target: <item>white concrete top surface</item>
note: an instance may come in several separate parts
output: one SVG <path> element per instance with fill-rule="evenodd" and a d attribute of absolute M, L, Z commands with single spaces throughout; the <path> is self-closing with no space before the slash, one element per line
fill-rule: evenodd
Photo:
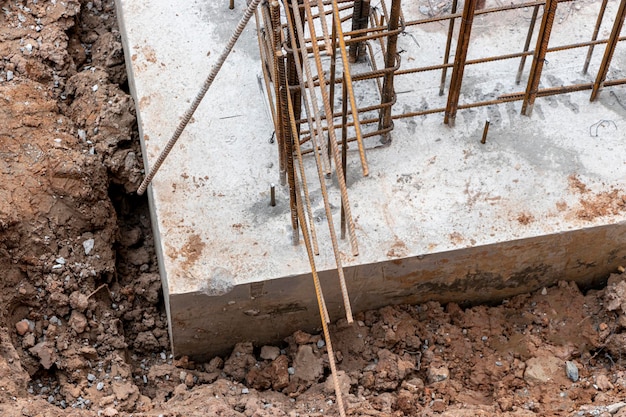
<path fill-rule="evenodd" d="M 362 177 L 356 146 L 349 151 L 348 187 L 360 250 L 359 257 L 351 257 L 348 241 L 340 241 L 344 265 L 362 264 L 560 232 L 625 220 L 626 160 L 626 86 L 605 89 L 596 103 L 589 103 L 589 91 L 537 100 L 532 117 L 520 116 L 521 102 L 459 111 L 454 129 L 443 124 L 443 113 L 396 121 L 391 146 L 374 148 L 376 141 L 368 142 L 369 177 Z M 217 295 L 239 284 L 310 272 L 304 244 L 292 247 L 287 190 L 278 184 L 277 145 L 269 143 L 273 128 L 258 81 L 261 71 L 253 18 L 197 112 L 151 185 L 150 194 L 158 247 L 170 294 L 197 292 Z M 238 0 L 234 11 L 229 10 L 227 1 L 118 0 L 133 95 L 136 99 L 146 163 L 151 167 L 199 88 L 246 6 Z M 519 51 L 523 45 L 531 10 L 494 17 L 476 16 L 469 59 L 492 54 Z M 519 59 L 466 68 L 461 103 L 525 90 L 526 76 L 519 87 L 514 84 Z M 412 36 L 399 37 L 404 67 L 441 64 L 448 23 L 406 29 Z M 438 97 L 439 71 L 422 75 L 397 77 L 395 114 L 445 105 L 446 96 Z M 597 46 L 588 76 L 580 73 L 587 49 L 550 55 L 542 79 L 542 87 L 592 81 L 605 47 Z M 599 3 L 584 2 L 577 10 L 568 3 L 560 5 L 550 45 L 590 40 Z M 335 268 L 313 159 L 309 157 L 307 170 L 321 253 L 316 259 L 319 270 Z M 625 45 L 619 45 L 608 77 L 622 78 L 626 70 Z M 339 201 L 336 183 L 329 179 L 335 224 L 339 225 Z M 600 36 L 608 36 L 617 4 L 611 0 Z M 405 16 L 421 17 L 419 6 L 429 2 L 406 2 Z M 610 209 L 586 219 L 581 212 L 593 204 Z M 277 207 L 269 207 L 269 184 L 277 184 Z M 479 144 L 485 119 L 492 121 L 486 145 Z M 525 74 L 532 63 L 528 58 Z"/>

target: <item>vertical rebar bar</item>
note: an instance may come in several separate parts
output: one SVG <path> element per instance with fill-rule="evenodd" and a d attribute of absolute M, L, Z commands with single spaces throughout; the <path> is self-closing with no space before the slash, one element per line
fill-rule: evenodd
<path fill-rule="evenodd" d="M 486 141 L 490 124 L 490 121 L 486 119 L 483 131 L 482 139 L 481 140 L 481 144 L 486 144 Z"/>
<path fill-rule="evenodd" d="M 351 323 L 353 320 L 352 312 L 343 269 L 341 256 L 338 245 L 331 210 L 329 205 L 325 204 L 326 215 L 329 228 L 329 232 L 336 262 L 338 275 L 343 298 L 347 322 Z M 340 188 L 342 200 L 346 211 L 351 219 L 347 196 L 347 189 L 344 176 L 341 167 L 341 162 L 338 152 L 338 146 L 335 134 L 335 128 L 331 124 L 328 128 L 328 133 L 331 138 L 332 152 L 335 162 L 337 178 Z M 316 41 L 312 42 L 313 54 L 318 73 L 321 94 L 325 113 L 332 116 L 329 99 L 326 88 L 325 77 L 318 45 Z M 316 39 L 316 33 L 313 20 L 311 17 L 311 8 L 308 0 L 304 0 L 305 10 L 310 34 L 312 39 Z M 295 20 L 298 36 L 304 37 L 304 32 L 301 21 Z M 358 253 L 358 249 L 356 243 L 356 237 L 353 233 L 351 237 L 352 250 Z M 293 3 L 294 11 L 295 12 L 295 3 Z M 344 79 L 347 78 L 344 71 Z M 305 68 L 308 66 L 305 61 Z"/>
<path fill-rule="evenodd" d="M 591 94 L 590 101 L 594 101 L 597 97 L 599 91 L 606 78 L 615 49 L 626 15 L 626 0 L 621 0 L 616 16 L 610 37 L 606 47 L 605 51 Z"/>
<path fill-rule="evenodd" d="M 342 169 L 344 173 L 344 177 L 348 176 L 347 175 L 347 107 L 347 89 L 345 83 L 345 77 L 342 77 Z M 341 232 L 340 236 L 342 240 L 346 238 L 346 226 L 345 209 L 342 201 L 341 208 L 341 215 L 340 228 Z"/>
<path fill-rule="evenodd" d="M 287 104 L 283 98 L 284 92 L 281 87 L 286 83 L 285 74 L 285 69 L 282 54 L 281 25 L 279 3 L 275 0 L 269 4 L 270 12 L 271 37 L 273 64 L 274 74 L 273 73 L 275 101 L 277 109 L 275 124 L 275 130 L 278 148 L 279 168 L 279 176 L 280 184 L 285 186 L 287 182 L 286 150 L 285 137 L 288 133 L 284 131 L 284 109 Z"/>
<path fill-rule="evenodd" d="M 529 48 L 534 30 L 535 25 L 536 21 L 538 15 L 539 5 L 534 6 L 534 7 L 524 47 L 523 52 L 527 52 Z M 520 84 L 520 83 L 526 60 L 527 55 L 523 55 L 521 58 L 518 70 L 515 81 L 516 84 Z"/>
<path fill-rule="evenodd" d="M 364 176 L 369 176 L 369 171 L 368 164 L 366 159 L 365 150 L 363 142 L 359 117 L 356 101 L 352 87 L 352 80 L 343 31 L 341 25 L 341 19 L 337 2 L 334 0 L 332 1 L 333 13 L 335 17 L 335 24 L 342 60 L 344 74 L 348 91 L 348 95 L 350 102 L 350 106 L 353 119 L 354 127 L 358 145 L 360 159 Z M 351 241 L 355 240 L 351 235 Z M 353 246 L 357 242 L 352 242 Z"/>
<path fill-rule="evenodd" d="M 455 18 L 451 17 L 450 19 L 447 37 L 446 47 L 444 55 L 444 60 L 443 64 L 447 65 L 449 61 L 449 57 L 450 53 L 451 45 L 455 22 Z M 447 76 L 447 66 L 442 68 L 442 72 L 439 93 L 440 96 L 442 96 L 444 92 L 446 78 Z M 455 14 L 458 4 L 458 0 L 453 0 L 451 11 L 451 14 Z"/>
<path fill-rule="evenodd" d="M 598 40 L 597 39 L 602 22 L 608 1 L 609 0 L 603 0 L 600 9 L 592 37 L 592 41 Z M 587 74 L 588 69 L 592 56 L 595 45 L 590 45 L 588 51 L 585 62 L 582 72 L 583 74 Z"/>
<path fill-rule="evenodd" d="M 467 54 L 470 39 L 473 20 L 475 10 L 476 0 L 467 0 L 464 5 L 456 51 L 447 102 L 444 118 L 444 123 L 450 126 L 454 126 L 460 93 Z"/>
<path fill-rule="evenodd" d="M 385 66 L 387 69 L 395 67 L 398 59 L 397 48 L 397 41 L 398 37 L 397 30 L 399 27 L 401 8 L 401 0 L 392 0 L 391 9 L 388 26 L 388 31 L 393 34 L 388 36 L 386 53 L 385 58 Z M 383 92 L 381 99 L 381 103 L 391 103 L 395 97 L 394 82 L 395 73 L 389 71 L 384 75 Z M 380 114 L 379 130 L 391 128 L 393 124 L 391 116 L 391 105 L 382 108 Z M 381 136 L 381 143 L 386 144 L 391 141 L 391 134 L 388 132 Z"/>
<path fill-rule="evenodd" d="M 528 116 L 531 115 L 538 88 L 548 46 L 551 32 L 558 4 L 558 0 L 546 0 L 544 11 L 535 49 L 533 60 L 523 102 L 521 113 Z"/>

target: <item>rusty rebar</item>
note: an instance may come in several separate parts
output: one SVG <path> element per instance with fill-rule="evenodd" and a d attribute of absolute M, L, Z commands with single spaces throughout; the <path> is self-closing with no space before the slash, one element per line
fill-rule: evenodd
<path fill-rule="evenodd" d="M 595 41 L 597 39 L 599 32 L 601 26 L 608 1 L 609 0 L 602 0 L 602 2 L 599 13 L 597 18 L 592 37 L 592 41 Z M 590 45 L 588 51 L 582 72 L 583 74 L 587 74 L 588 69 L 593 53 L 594 45 Z"/>
<path fill-rule="evenodd" d="M 558 4 L 558 0 L 547 0 L 545 5 L 535 51 L 524 98 L 521 113 L 525 115 L 530 116 L 534 104 L 547 51 L 551 32 Z"/>
<path fill-rule="evenodd" d="M 343 270 L 332 219 L 332 214 L 328 197 L 328 193 L 321 161 L 320 152 L 315 151 L 314 153 L 319 180 L 332 243 L 334 251 L 338 272 L 340 275 L 340 284 Z M 288 7 L 284 8 L 288 15 L 289 29 L 291 36 L 292 48 L 297 49 L 295 42 L 295 36 L 304 37 L 304 33 L 301 20 L 297 18 L 291 19 L 292 16 Z M 306 91 L 304 87 L 305 82 L 302 72 L 303 67 L 307 76 L 307 82 L 312 83 L 310 65 L 303 54 L 302 68 L 299 64 L 296 67 L 303 92 L 306 96 Z M 349 322 L 353 320 L 346 287 L 344 280 L 342 287 L 342 295 L 344 298 L 344 304 L 348 307 L 346 310 L 346 315 Z M 309 125 L 313 127 L 311 107 L 308 104 L 308 100 L 304 100 Z M 310 92 L 309 97 L 314 107 L 317 108 L 317 102 L 312 87 Z M 298 10 L 296 0 L 292 1 L 291 5 L 294 15 Z M 315 138 L 317 135 L 311 135 L 315 150 L 319 146 Z M 319 116 L 319 112 L 316 111 L 314 115 L 316 119 L 316 123 L 320 123 Z M 345 194 L 343 189 L 341 193 L 343 199 L 347 200 L 347 191 Z M 338 174 L 338 180 L 344 179 L 339 170 L 337 170 Z M 297 61 L 299 61 L 299 54 L 293 54 Z M 322 129 L 318 128 L 318 135 Z M 343 185 L 345 188 L 345 181 Z"/>
<path fill-rule="evenodd" d="M 278 109 L 274 123 L 278 147 L 279 167 L 279 176 L 280 184 L 285 186 L 287 182 L 287 147 L 286 142 L 289 132 L 285 130 L 285 115 L 286 101 L 284 97 L 286 93 L 282 87 L 286 82 L 286 74 L 282 50 L 281 29 L 280 12 L 279 3 L 275 0 L 269 4 L 270 11 L 271 37 L 271 41 L 272 47 L 271 51 L 273 59 L 273 73 L 275 102 Z M 292 225 L 296 224 L 297 218 L 294 222 L 294 207 L 290 204 L 292 215 Z"/>
<path fill-rule="evenodd" d="M 594 101 L 597 97 L 599 91 L 606 78 L 608 71 L 618 40 L 626 15 L 626 0 L 621 0 L 616 16 L 610 37 L 598 72 L 595 80 L 590 99 L 590 101 Z"/>
<path fill-rule="evenodd" d="M 486 144 L 486 141 L 490 124 L 490 121 L 486 119 L 483 131 L 482 139 L 481 140 L 481 144 Z"/>
<path fill-rule="evenodd" d="M 387 49 L 385 57 L 385 68 L 394 68 L 399 59 L 399 54 L 397 54 L 397 44 L 398 34 L 388 36 Z M 381 99 L 382 102 L 390 102 L 395 98 L 394 81 L 395 74 L 391 72 L 385 74 L 383 84 L 383 93 Z M 391 15 L 389 16 L 388 31 L 391 32 L 398 30 L 401 10 L 401 0 L 392 0 L 391 7 Z M 387 129 L 393 126 L 393 122 L 391 116 L 391 106 L 381 110 L 380 117 L 379 130 Z M 390 142 L 391 138 L 389 134 L 386 134 L 381 137 L 381 143 L 386 144 Z"/>
<path fill-rule="evenodd" d="M 476 0 L 467 0 L 464 5 L 458 40 L 450 86 L 444 119 L 444 123 L 450 126 L 454 126 L 460 93 L 467 54 L 473 21 Z"/>
<path fill-rule="evenodd" d="M 187 125 L 212 84 L 239 37 L 243 31 L 261 0 L 252 0 L 248 6 L 237 26 L 205 81 L 200 91 L 193 100 L 191 105 L 184 115 L 174 133 L 157 159 L 154 165 L 149 171 L 137 190 L 138 195 L 142 195 L 158 171 L 163 162 L 167 157 Z"/>
<path fill-rule="evenodd" d="M 333 2 L 333 13 L 335 17 L 335 25 L 339 42 L 339 47 L 341 54 L 342 61 L 350 103 L 351 112 L 355 123 L 355 132 L 358 139 L 358 146 L 362 169 L 364 176 L 369 176 L 369 171 L 368 164 L 366 159 L 364 146 L 362 138 L 360 125 L 358 121 L 359 119 L 358 110 L 352 87 L 352 81 L 349 62 L 347 54 L 345 40 L 342 28 L 341 27 L 341 21 L 336 2 Z M 345 207 L 349 218 L 350 216 L 348 207 Z M 351 241 L 354 240 L 351 235 Z"/>
<path fill-rule="evenodd" d="M 444 65 L 448 64 L 454 28 L 455 22 L 455 18 L 451 16 L 449 23 L 446 45 L 444 56 Z M 442 96 L 444 92 L 446 77 L 447 79 L 447 66 L 442 67 L 442 72 L 440 84 L 439 95 Z M 452 15 L 456 13 L 457 6 L 458 4 L 458 0 L 453 0 L 451 11 Z"/>
<path fill-rule="evenodd" d="M 347 175 L 347 100 L 348 102 L 347 94 L 347 90 L 345 86 L 345 78 L 342 78 L 343 81 L 342 86 L 342 123 L 341 127 L 342 137 L 342 168 L 345 178 Z M 340 236 L 342 240 L 346 238 L 346 226 L 345 209 L 342 201 L 341 208 L 340 229 L 341 233 Z"/>
<path fill-rule="evenodd" d="M 342 262 L 332 217 L 332 213 L 329 203 L 325 207 L 327 220 L 337 268 L 348 324 L 353 321 L 352 312 L 343 269 Z M 346 213 L 351 217 L 350 208 L 347 196 L 347 189 L 344 176 L 341 167 L 334 127 L 330 126 L 327 132 L 331 138 L 332 153 L 335 163 L 337 178 L 341 190 L 342 198 L 342 204 L 345 208 Z M 332 115 L 333 111 L 330 108 L 330 104 L 327 90 L 324 82 L 323 69 L 320 54 L 314 42 L 314 56 L 317 69 L 321 84 L 320 87 L 325 113 Z M 313 20 L 309 18 L 307 21 L 311 35 L 315 37 L 315 29 Z M 303 37 L 304 33 L 302 26 L 302 22 L 296 20 L 296 26 L 299 36 Z M 351 238 L 353 252 L 359 253 L 356 244 L 356 237 L 353 233 L 354 243 Z M 304 0 L 306 14 L 310 14 L 310 7 L 309 0 Z"/>
<path fill-rule="evenodd" d="M 535 5 L 533 11 L 523 51 L 525 53 L 529 50 L 529 47 L 531 42 L 538 13 L 539 5 Z M 516 77 L 515 81 L 516 85 L 520 83 L 522 75 L 525 65 L 527 54 L 523 54 L 521 58 Z"/>

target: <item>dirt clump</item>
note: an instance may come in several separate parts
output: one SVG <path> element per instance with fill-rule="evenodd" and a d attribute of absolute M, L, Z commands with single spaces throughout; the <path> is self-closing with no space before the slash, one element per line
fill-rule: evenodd
<path fill-rule="evenodd" d="M 50 1 L 3 1 L 0 19 L 0 358 L 0 416 L 257 416 L 315 416 L 338 415 L 325 340 L 318 334 L 298 332 L 270 347 L 241 342 L 229 356 L 198 364 L 187 358 L 174 358 L 168 353 L 169 341 L 146 198 L 135 195 L 143 171 L 133 101 L 130 97 L 113 0 Z M 622 400 L 626 392 L 626 282 L 623 275 L 612 275 L 605 288 L 584 293 L 573 283 L 564 283 L 502 301 L 501 305 L 469 307 L 434 303 L 397 306 L 357 314 L 352 325 L 341 319 L 330 327 L 339 369 L 337 377 L 350 416 L 443 416 L 618 415 L 626 413 Z M 571 181 L 585 199 L 592 194 L 583 183 Z"/>

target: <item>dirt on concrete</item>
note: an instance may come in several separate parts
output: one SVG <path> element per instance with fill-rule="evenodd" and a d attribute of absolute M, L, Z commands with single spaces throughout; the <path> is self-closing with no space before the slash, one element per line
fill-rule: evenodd
<path fill-rule="evenodd" d="M 135 193 L 143 174 L 134 106 L 129 92 L 113 1 L 9 1 L 0 1 L 0 309 L 0 416 L 311 416 L 338 415 L 325 341 L 320 335 L 298 332 L 273 346 L 237 345 L 229 356 L 202 363 L 170 356 L 167 328 L 146 200 Z M 358 314 L 354 325 L 339 320 L 331 329 L 348 416 L 532 416 L 626 416 L 626 326 L 626 279 L 615 273 L 601 289 L 581 291 L 574 283 L 560 282 L 557 286 L 505 300 L 500 305 L 467 307 L 434 303 L 414 306 L 396 306 Z M 618 193 L 597 205 L 623 205 L 623 197 Z"/>

